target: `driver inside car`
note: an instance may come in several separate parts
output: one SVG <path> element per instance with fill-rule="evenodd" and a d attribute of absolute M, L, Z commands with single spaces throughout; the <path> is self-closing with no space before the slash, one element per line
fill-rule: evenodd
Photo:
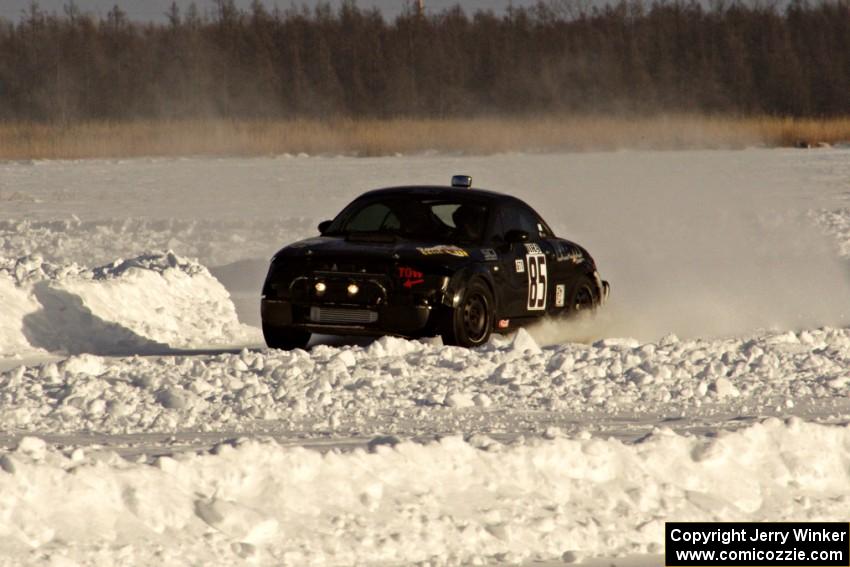
<path fill-rule="evenodd" d="M 466 242 L 479 242 L 483 236 L 486 220 L 486 208 L 479 205 L 464 204 L 458 207 L 452 215 L 452 219 L 455 225 L 457 238 Z"/>

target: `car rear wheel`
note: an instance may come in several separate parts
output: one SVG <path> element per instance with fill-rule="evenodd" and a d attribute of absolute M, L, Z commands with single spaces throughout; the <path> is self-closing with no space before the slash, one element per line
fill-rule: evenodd
<path fill-rule="evenodd" d="M 479 280 L 473 280 L 465 291 L 458 305 L 447 312 L 442 328 L 441 333 L 444 344 L 468 347 L 478 346 L 487 342 L 493 329 L 494 313 L 494 301 L 493 296 L 488 286 Z"/>
<path fill-rule="evenodd" d="M 289 350 L 306 347 L 311 337 L 311 333 L 304 330 L 291 327 L 284 327 L 274 326 L 264 323 L 262 327 L 266 344 L 271 348 Z"/>

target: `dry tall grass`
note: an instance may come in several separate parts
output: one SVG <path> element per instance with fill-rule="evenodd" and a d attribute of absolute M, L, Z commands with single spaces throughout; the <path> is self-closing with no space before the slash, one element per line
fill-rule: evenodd
<path fill-rule="evenodd" d="M 754 145 L 789 146 L 803 140 L 813 144 L 850 140 L 850 118 L 822 120 L 681 116 L 625 119 L 617 117 L 571 116 L 534 118 L 348 120 L 234 121 L 219 120 L 112 123 L 107 122 L 85 123 L 66 126 L 23 123 L 0 125 L 0 159 L 68 159 L 108 157 L 210 155 L 275 155 L 287 153 L 377 155 L 421 152 L 430 150 L 483 154 L 511 151 L 606 150 L 629 148 L 675 149 L 708 148 L 736 148 Z"/>

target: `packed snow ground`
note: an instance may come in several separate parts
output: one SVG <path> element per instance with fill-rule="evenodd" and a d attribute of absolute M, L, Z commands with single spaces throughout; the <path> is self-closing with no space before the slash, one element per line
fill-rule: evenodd
<path fill-rule="evenodd" d="M 849 152 L 841 150 L 748 150 L 729 152 L 633 152 L 565 155 L 429 156 L 370 159 L 311 157 L 0 163 L 0 447 L 0 555 L 8 564 L 229 563 L 293 564 L 410 563 L 460 564 L 585 558 L 660 553 L 664 520 L 847 520 L 850 401 Z M 408 183 L 445 183 L 452 173 L 471 173 L 477 185 L 516 194 L 540 210 L 558 233 L 586 245 L 613 286 L 613 301 L 598 317 L 566 326 L 544 324 L 474 350 L 445 347 L 438 341 L 318 339 L 309 351 L 280 352 L 263 349 L 256 326 L 258 295 L 269 256 L 284 243 L 315 233 L 315 226 L 367 188 Z"/>

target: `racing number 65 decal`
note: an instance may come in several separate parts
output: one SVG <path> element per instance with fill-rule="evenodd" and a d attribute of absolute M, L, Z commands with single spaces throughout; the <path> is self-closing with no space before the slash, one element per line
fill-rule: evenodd
<path fill-rule="evenodd" d="M 547 282 L 547 273 L 546 260 L 544 254 L 530 254 L 526 255 L 526 260 L 528 279 L 528 301 L 527 308 L 529 311 L 542 310 L 546 308 Z"/>

